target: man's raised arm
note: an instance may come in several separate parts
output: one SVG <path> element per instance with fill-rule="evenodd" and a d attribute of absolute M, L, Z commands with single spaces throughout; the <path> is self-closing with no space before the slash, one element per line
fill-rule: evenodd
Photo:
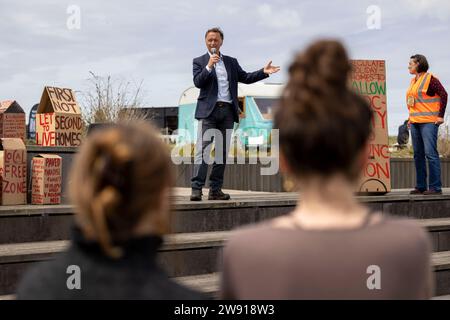
<path fill-rule="evenodd" d="M 237 61 L 238 60 L 235 60 L 237 64 L 238 72 L 238 81 L 246 84 L 250 84 L 261 80 L 265 78 L 269 77 L 270 74 L 278 72 L 281 68 L 278 66 L 273 66 L 271 65 L 272 61 L 271 61 L 263 68 L 257 71 L 250 73 L 245 72 L 241 67 Z"/>

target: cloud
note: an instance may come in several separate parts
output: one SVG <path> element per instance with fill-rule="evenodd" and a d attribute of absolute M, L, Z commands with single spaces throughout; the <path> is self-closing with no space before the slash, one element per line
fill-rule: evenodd
<path fill-rule="evenodd" d="M 300 15 L 296 10 L 290 9 L 274 9 L 271 5 L 267 4 L 263 4 L 258 6 L 257 10 L 260 20 L 259 24 L 260 24 L 276 29 L 291 29 L 295 28 L 300 27 L 301 23 Z"/>
<path fill-rule="evenodd" d="M 261 67 L 269 60 L 283 68 L 281 72 L 270 77 L 266 82 L 286 81 L 286 72 L 294 53 L 305 48 L 310 41 L 320 37 L 335 37 L 343 39 L 353 58 L 384 59 L 387 65 L 389 128 L 395 133 L 407 112 L 404 106 L 405 87 L 409 81 L 406 66 L 410 54 L 417 52 L 426 54 L 435 73 L 446 87 L 450 87 L 449 43 L 444 41 L 449 31 L 450 0 L 437 1 L 403 0 L 396 2 L 380 0 L 376 3 L 371 0 L 335 1 L 313 0 L 268 0 L 261 2 L 257 0 L 217 2 L 198 0 L 192 4 L 183 0 L 128 0 L 126 7 L 119 1 L 99 1 L 78 0 L 74 3 L 57 0 L 41 0 L 32 6 L 23 1 L 0 0 L 0 42 L 2 46 L 0 53 L 0 99 L 16 98 L 26 110 L 39 100 L 44 85 L 65 85 L 78 90 L 84 86 L 90 70 L 103 76 L 109 74 L 129 79 L 144 80 L 144 89 L 149 92 L 149 105 L 176 105 L 182 91 L 192 85 L 192 58 L 205 52 L 203 34 L 211 26 L 220 26 L 225 32 L 224 53 L 237 57 L 244 70 L 253 71 Z M 375 3 L 381 7 L 381 30 L 367 30 L 367 7 Z M 81 10 L 81 30 L 67 30 L 68 4 L 78 4 Z M 412 33 L 417 41 L 403 35 Z"/>
<path fill-rule="evenodd" d="M 241 10 L 241 8 L 235 5 L 223 4 L 221 4 L 217 9 L 217 11 L 219 14 L 232 15 L 238 14 Z"/>
<path fill-rule="evenodd" d="M 402 0 L 405 8 L 404 10 L 412 13 L 416 17 L 427 17 L 440 20 L 441 21 L 449 21 L 450 17 L 450 2 L 447 0 Z"/>

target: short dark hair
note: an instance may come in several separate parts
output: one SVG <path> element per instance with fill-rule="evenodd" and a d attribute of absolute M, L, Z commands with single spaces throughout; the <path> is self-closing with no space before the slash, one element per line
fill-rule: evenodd
<path fill-rule="evenodd" d="M 210 32 L 219 33 L 222 40 L 224 39 L 224 35 L 222 30 L 218 27 L 213 27 L 215 28 L 211 28 L 207 30 L 205 34 L 205 39 Z"/>
<path fill-rule="evenodd" d="M 429 65 L 427 60 L 425 56 L 420 54 L 415 54 L 410 57 L 410 59 L 412 59 L 419 64 L 417 68 L 417 72 L 421 73 L 423 72 L 427 72 L 429 68 Z"/>

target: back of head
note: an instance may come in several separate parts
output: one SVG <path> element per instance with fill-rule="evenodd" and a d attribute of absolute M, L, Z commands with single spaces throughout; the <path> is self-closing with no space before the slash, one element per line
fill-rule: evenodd
<path fill-rule="evenodd" d="M 351 70 L 351 65 L 344 47 L 338 41 L 328 40 L 322 40 L 312 44 L 303 52 L 297 55 L 289 69 L 289 80 L 284 90 L 279 107 L 275 115 L 275 128 L 279 128 L 280 136 L 280 148 L 292 172 L 298 177 L 305 177 L 314 175 L 327 176 L 337 173 L 341 173 L 350 180 L 354 180 L 359 176 L 361 167 L 356 164 L 358 156 L 365 147 L 371 133 L 372 110 L 365 100 L 349 89 L 348 83 Z"/>
<path fill-rule="evenodd" d="M 86 140 L 80 149 L 70 173 L 69 193 L 72 201 L 76 207 L 76 219 L 85 237 L 97 241 L 108 256 L 117 257 L 121 255 L 120 246 L 115 246 L 133 237 L 136 229 L 143 221 L 150 224 L 149 229 L 156 234 L 163 234 L 167 232 L 170 223 L 168 206 L 165 202 L 165 195 L 173 183 L 171 163 L 167 147 L 159 137 L 157 131 L 148 124 L 143 122 L 139 122 L 132 124 L 118 124 L 94 131 Z"/>

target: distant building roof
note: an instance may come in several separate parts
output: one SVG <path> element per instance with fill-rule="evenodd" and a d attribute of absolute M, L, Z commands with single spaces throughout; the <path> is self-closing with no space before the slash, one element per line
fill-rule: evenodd
<path fill-rule="evenodd" d="M 267 98 L 279 98 L 284 87 L 284 84 L 276 83 L 256 83 L 250 85 L 242 84 L 238 84 L 238 96 L 241 97 L 250 96 L 254 97 Z M 179 105 L 195 103 L 197 100 L 200 90 L 193 86 L 185 90 L 181 95 L 179 101 Z"/>

